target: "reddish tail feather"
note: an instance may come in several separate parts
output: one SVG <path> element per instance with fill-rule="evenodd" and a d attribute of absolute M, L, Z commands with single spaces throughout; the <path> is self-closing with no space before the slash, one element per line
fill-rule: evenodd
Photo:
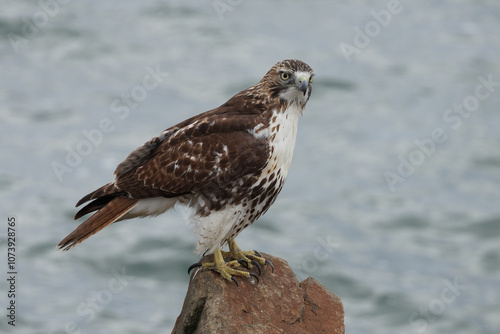
<path fill-rule="evenodd" d="M 59 249 L 68 250 L 109 225 L 119 220 L 134 207 L 138 200 L 125 197 L 116 197 L 103 206 L 87 220 L 81 224 L 72 232 L 58 244 Z"/>

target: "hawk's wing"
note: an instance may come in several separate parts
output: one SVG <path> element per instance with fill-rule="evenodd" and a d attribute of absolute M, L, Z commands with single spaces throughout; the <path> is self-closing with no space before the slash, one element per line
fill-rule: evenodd
<path fill-rule="evenodd" d="M 257 138 L 250 133 L 257 125 L 267 123 L 261 111 L 266 108 L 259 102 L 248 103 L 249 98 L 244 91 L 233 97 L 220 107 L 193 117 L 166 130 L 158 137 L 153 139 L 134 151 L 117 167 L 115 185 L 120 191 L 124 191 L 136 198 L 160 196 L 173 197 L 197 191 L 209 185 L 222 187 L 229 182 L 260 170 L 266 163 L 270 155 L 268 142 Z"/>
<path fill-rule="evenodd" d="M 267 142 L 251 135 L 249 131 L 266 122 L 263 112 L 266 108 L 262 102 L 248 96 L 247 91 L 242 91 L 219 107 L 193 117 L 171 127 L 132 152 L 115 170 L 116 180 L 88 194 L 78 201 L 77 206 L 92 200 L 75 215 L 75 219 L 104 207 L 112 200 L 117 197 L 147 198 L 160 196 L 173 197 L 193 192 L 209 185 L 222 186 L 233 179 L 255 172 L 264 166 L 270 154 Z"/>
<path fill-rule="evenodd" d="M 175 197 L 207 189 L 219 189 L 247 175 L 255 173 L 262 169 L 268 161 L 270 154 L 269 146 L 265 140 L 257 138 L 247 131 L 261 121 L 253 115 L 239 115 L 233 121 L 230 115 L 220 118 L 211 111 L 197 117 L 195 121 L 189 120 L 167 130 L 131 153 L 117 168 L 115 182 L 107 184 L 82 198 L 76 205 L 92 200 L 76 214 L 75 220 L 91 212 L 98 211 L 59 243 L 60 248 L 67 250 L 94 234 L 108 225 L 121 219 L 131 210 L 140 199 L 162 196 L 167 197 Z"/>
<path fill-rule="evenodd" d="M 161 135 L 152 139 L 132 152 L 117 168 L 115 172 L 116 177 L 115 182 L 107 184 L 82 198 L 77 204 L 77 206 L 90 200 L 96 200 L 82 209 L 75 218 L 96 210 L 102 207 L 114 197 L 127 195 L 133 198 L 147 198 L 160 196 L 173 197 L 197 191 L 209 185 L 222 187 L 229 182 L 257 171 L 265 165 L 270 155 L 269 146 L 265 140 L 257 138 L 248 132 L 264 121 L 257 113 L 245 112 L 247 108 L 236 110 L 234 104 L 238 97 L 237 95 L 220 107 L 194 117 L 165 130 Z"/>
<path fill-rule="evenodd" d="M 136 198 L 141 198 L 157 196 L 174 197 L 199 191 L 207 187 L 222 188 L 228 184 L 247 175 L 255 173 L 264 167 L 269 157 L 269 147 L 265 141 L 257 138 L 246 132 L 239 131 L 224 133 L 213 133 L 200 136 L 182 135 L 163 141 L 147 160 L 124 174 L 118 174 L 115 181 L 116 187 Z"/>

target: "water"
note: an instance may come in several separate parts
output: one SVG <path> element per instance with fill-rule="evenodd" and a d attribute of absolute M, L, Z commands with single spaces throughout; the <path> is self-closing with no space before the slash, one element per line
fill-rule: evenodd
<path fill-rule="evenodd" d="M 67 253 L 56 252 L 55 245 L 79 224 L 72 220 L 78 198 L 111 180 L 114 168 L 130 151 L 172 124 L 225 102 L 231 95 L 257 82 L 274 63 L 284 58 L 299 58 L 310 64 L 316 73 L 312 97 L 301 120 L 293 165 L 284 189 L 274 206 L 261 220 L 239 236 L 242 248 L 258 249 L 287 259 L 301 279 L 312 275 L 344 300 L 347 333 L 497 333 L 499 327 L 500 269 L 499 143 L 500 66 L 499 7 L 496 1 L 426 3 L 405 1 L 390 9 L 387 1 L 319 1 L 233 2 L 226 12 L 218 13 L 210 0 L 194 4 L 178 1 L 146 3 L 100 2 L 71 2 L 42 8 L 38 2 L 18 1 L 3 7 L 0 16 L 1 50 L 0 105 L 2 153 L 0 183 L 3 231 L 7 230 L 7 216 L 17 217 L 17 328 L 9 327 L 5 315 L 0 322 L 1 332 L 58 333 L 146 333 L 169 332 L 179 314 L 188 282 L 187 267 L 198 259 L 192 252 L 195 240 L 181 212 L 114 225 Z M 145 85 L 143 79 L 152 71 L 158 73 L 157 85 Z M 6 237 L 2 232 L 2 265 L 6 277 Z M 7 308 L 6 279 L 2 279 L 1 306 Z M 339 45 L 357 47 L 347 58 Z M 71 167 L 66 160 L 72 150 L 85 153 L 70 158 Z M 53 163 L 67 165 L 56 174 Z M 462 112 L 453 111 L 454 105 L 466 104 Z M 9 32 L 19 36 L 11 44 Z M 87 135 L 95 140 L 89 147 Z"/>

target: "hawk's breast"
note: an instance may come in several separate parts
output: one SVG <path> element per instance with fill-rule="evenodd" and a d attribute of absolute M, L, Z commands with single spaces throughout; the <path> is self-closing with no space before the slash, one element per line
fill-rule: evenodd
<path fill-rule="evenodd" d="M 254 188 L 260 188 L 258 192 L 252 192 L 260 195 L 253 199 L 255 210 L 258 214 L 251 218 L 256 219 L 267 211 L 274 201 L 282 188 L 288 173 L 292 160 L 296 137 L 298 122 L 302 109 L 293 105 L 284 110 L 274 110 L 270 118 L 269 124 L 265 129 L 258 126 L 251 132 L 257 137 L 265 138 L 269 141 L 270 149 L 270 156 L 266 165 L 262 171 L 254 185 Z"/>
<path fill-rule="evenodd" d="M 303 109 L 298 107 L 294 104 L 283 111 L 274 110 L 270 119 L 269 125 L 265 134 L 268 138 L 270 146 L 270 157 L 268 163 L 263 172 L 262 177 L 278 171 L 280 176 L 285 179 L 292 161 L 298 125 L 298 120 Z"/>

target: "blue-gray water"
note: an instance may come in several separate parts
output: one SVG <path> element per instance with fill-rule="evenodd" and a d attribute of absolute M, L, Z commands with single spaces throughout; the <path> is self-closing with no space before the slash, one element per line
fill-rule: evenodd
<path fill-rule="evenodd" d="M 343 299 L 347 333 L 498 333 L 500 308 L 500 6 L 497 1 L 402 1 L 396 6 L 392 1 L 235 1 L 82 2 L 78 1 L 17 1 L 2 5 L 0 16 L 0 114 L 1 265 L 0 332 L 19 333 L 148 333 L 169 332 L 179 314 L 188 282 L 187 267 L 198 259 L 192 252 L 195 241 L 181 211 L 152 219 L 137 220 L 113 225 L 67 253 L 56 252 L 55 245 L 77 226 L 74 204 L 80 197 L 111 180 L 114 168 L 133 149 L 172 124 L 217 106 L 239 91 L 257 82 L 275 62 L 287 58 L 301 58 L 317 72 L 311 99 L 300 122 L 294 160 L 285 188 L 270 211 L 237 239 L 243 248 L 261 250 L 288 260 L 302 280 L 310 274 Z M 11 215 L 17 217 L 17 327 L 7 325 L 7 218 Z M 82 154 L 67 160 L 72 149 Z M 157 84 L 147 76 L 156 70 Z"/>

